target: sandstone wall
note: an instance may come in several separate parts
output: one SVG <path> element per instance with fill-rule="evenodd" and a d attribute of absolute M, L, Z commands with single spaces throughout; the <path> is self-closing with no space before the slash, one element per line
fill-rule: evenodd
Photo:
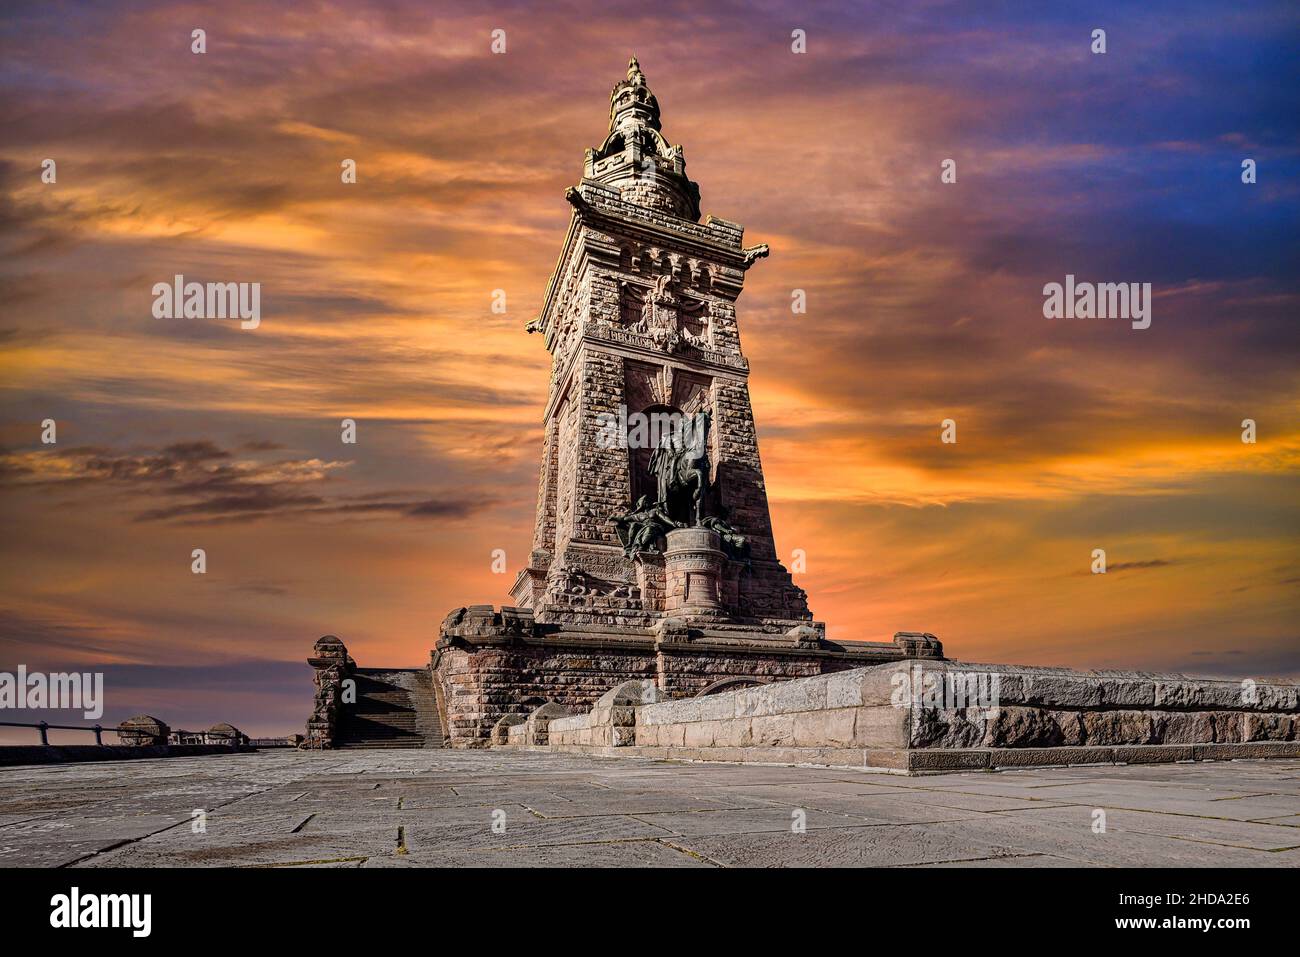
<path fill-rule="evenodd" d="M 618 753 L 709 760 L 825 763 L 917 771 L 1047 764 L 1164 761 L 1300 755 L 1300 706 L 1296 684 L 1277 681 L 1228 681 L 1185 676 L 910 661 L 816 676 L 698 698 L 645 703 L 623 712 L 604 706 L 552 725 L 551 746 L 581 750 L 621 749 Z"/>
<path fill-rule="evenodd" d="M 435 672 L 441 699 L 446 702 L 444 732 L 450 746 L 487 746 L 494 726 L 504 715 L 526 715 L 541 703 L 555 702 L 574 712 L 590 709 L 604 693 L 632 679 L 650 679 L 670 697 L 689 697 L 727 679 L 772 682 L 852 668 L 855 661 L 823 657 L 690 651 L 664 652 L 646 640 L 641 647 L 565 648 L 528 647 L 469 650 L 450 647 L 440 654 Z"/>
<path fill-rule="evenodd" d="M 611 632 L 575 626 L 553 631 L 537 625 L 528 610 L 471 606 L 448 617 L 430 663 L 446 742 L 453 747 L 486 747 L 503 716 L 529 714 L 540 705 L 554 703 L 575 714 L 589 710 L 607 692 L 631 680 L 650 680 L 667 699 L 693 696 L 726 682 L 760 684 L 822 675 L 919 654 L 942 655 L 941 646 L 901 637 L 889 642 L 838 645 L 824 640 L 816 629 L 806 625 L 786 635 L 767 635 L 722 625 L 715 631 L 695 629 L 671 618 L 656 628 Z"/>
<path fill-rule="evenodd" d="M 899 716 L 887 701 L 865 704 L 863 669 L 859 669 L 703 697 L 644 706 L 637 712 L 636 741 L 639 746 L 696 748 L 770 746 L 797 747 L 836 747 L 905 746 Z"/>
<path fill-rule="evenodd" d="M 549 744 L 559 746 L 602 748 L 635 745 L 636 708 L 661 700 L 661 695 L 653 681 L 641 680 L 625 683 L 603 695 L 589 713 L 555 719 L 549 723 Z"/>
<path fill-rule="evenodd" d="M 1173 745 L 1295 740 L 1297 736 L 1297 685 L 1282 682 L 1221 680 L 1174 675 L 981 665 L 946 662 L 925 669 L 944 678 L 942 694 L 951 697 L 971 675 L 997 679 L 999 708 L 911 707 L 910 747 L 924 748 L 1097 746 L 1101 745 Z"/>
<path fill-rule="evenodd" d="M 653 650 L 614 647 L 585 649 L 520 647 L 470 649 L 452 647 L 439 652 L 434 675 L 447 702 L 447 722 L 444 733 L 450 747 L 486 747 L 493 727 L 504 715 L 527 715 L 543 703 L 556 703 L 573 712 L 588 710 L 604 693 L 633 678 L 654 678 L 657 664 Z"/>
<path fill-rule="evenodd" d="M 637 743 L 646 745 L 747 747 L 753 745 L 797 747 L 976 748 L 1238 743 L 1296 740 L 1297 686 L 1279 682 L 1254 682 L 1247 691 L 1240 682 L 1124 672 L 1078 672 L 1060 669 L 973 665 L 956 662 L 915 663 L 884 665 L 691 700 L 650 705 L 638 712 Z"/>

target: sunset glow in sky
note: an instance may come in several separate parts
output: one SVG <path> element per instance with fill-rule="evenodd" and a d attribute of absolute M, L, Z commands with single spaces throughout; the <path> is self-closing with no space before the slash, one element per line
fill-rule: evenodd
<path fill-rule="evenodd" d="M 779 554 L 806 551 L 809 605 L 832 639 L 888 640 L 896 630 L 933 631 L 959 660 L 1300 677 L 1300 348 L 1300 128 L 1300 15 L 1293 4 L 1002 5 L 701 3 L 244 3 L 6 4 L 1 42 L 4 317 L 0 318 L 0 667 L 106 672 L 106 724 L 145 710 L 183 728 L 230 721 L 255 734 L 300 731 L 311 708 L 310 645 L 337 633 L 363 667 L 424 664 L 444 614 L 465 603 L 502 603 L 531 543 L 549 355 L 522 327 L 537 314 L 571 214 L 562 192 L 581 177 L 583 150 L 605 138 L 609 91 L 636 53 L 705 209 L 773 248 L 749 273 L 737 308 Z M 1153 284 L 1152 328 L 1117 321 L 1044 319 L 1042 287 L 1065 278 Z M 262 325 L 152 317 L 154 283 L 188 279 L 262 283 Z M 340 419 L 358 421 L 357 445 L 340 443 Z M 808 314 L 791 315 L 791 289 L 807 290 Z M 1092 549 L 1106 549 L 1109 573 L 1091 575 Z M 207 550 L 207 575 L 190 574 L 194 547 Z M 1095 27 L 1107 29 L 1108 53 L 1089 53 Z M 358 183 L 340 183 L 342 159 L 356 159 Z M 938 441 L 945 418 L 958 422 L 957 445 Z M 193 28 L 207 30 L 207 54 L 190 53 Z M 939 182 L 943 159 L 957 160 L 958 183 Z M 1257 160 L 1258 183 L 1241 183 L 1242 159 Z M 58 444 L 40 443 L 45 418 L 57 420 Z M 792 29 L 807 31 L 808 53 L 791 53 Z M 494 28 L 507 31 L 506 54 L 489 52 Z M 494 548 L 506 549 L 508 574 L 492 574 Z M 490 312 L 493 289 L 506 290 L 507 314 Z M 1258 443 L 1240 441 L 1244 418 L 1257 421 Z M 57 161 L 57 183 L 41 183 L 43 159 Z"/>

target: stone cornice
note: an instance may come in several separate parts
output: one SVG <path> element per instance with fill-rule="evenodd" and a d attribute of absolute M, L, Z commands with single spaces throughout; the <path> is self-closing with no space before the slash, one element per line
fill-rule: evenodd
<path fill-rule="evenodd" d="M 574 206 L 583 223 L 593 227 L 614 226 L 619 231 L 652 244 L 675 245 L 743 271 L 751 264 L 752 258 L 742 247 L 743 227 L 709 215 L 703 225 L 623 201 L 615 192 L 605 187 L 584 181 L 578 193 L 583 199 Z M 596 202 L 587 201 L 589 194 Z"/>
<path fill-rule="evenodd" d="M 594 346 L 609 351 L 613 351 L 637 358 L 646 358 L 659 365 L 671 364 L 678 368 L 689 369 L 703 367 L 725 376 L 740 380 L 747 379 L 749 372 L 748 363 L 744 358 L 713 350 L 692 349 L 683 353 L 667 353 L 656 347 L 650 339 L 617 328 L 596 326 L 587 328 L 582 337 L 583 346 Z"/>
<path fill-rule="evenodd" d="M 660 643 L 652 629 L 625 628 L 621 631 L 607 631 L 577 626 L 560 626 L 553 629 L 539 624 L 533 634 L 507 629 L 486 629 L 477 634 L 444 636 L 437 644 L 439 652 L 451 647 L 477 648 L 513 646 L 584 652 L 611 650 L 687 655 L 706 654 L 830 659 L 875 662 L 902 660 L 912 657 L 894 642 L 827 642 L 821 647 L 803 646 L 777 635 L 714 634 L 707 630 L 693 630 L 690 640 L 670 643 Z"/>

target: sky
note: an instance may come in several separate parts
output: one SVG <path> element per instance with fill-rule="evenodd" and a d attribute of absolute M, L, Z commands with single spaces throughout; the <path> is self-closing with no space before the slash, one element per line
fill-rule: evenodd
<path fill-rule="evenodd" d="M 301 731 L 311 707 L 310 646 L 322 634 L 340 635 L 362 667 L 425 664 L 444 615 L 465 603 L 503 603 L 531 544 L 549 355 L 522 327 L 537 314 L 572 212 L 562 195 L 607 132 L 609 92 L 635 53 L 709 213 L 746 225 L 746 244 L 769 243 L 773 254 L 751 268 L 737 309 L 779 555 L 807 555 L 797 580 L 833 640 L 888 640 L 896 630 L 931 631 L 958 660 L 1258 677 L 1300 677 L 1300 406 L 1297 396 L 1300 241 L 1300 12 L 1281 2 L 1100 4 L 357 3 L 7 3 L 0 17 L 0 289 L 0 669 L 103 671 L 107 724 L 143 710 L 183 728 L 228 721 L 255 735 Z M 194 281 L 261 283 L 261 323 L 153 318 L 153 286 L 179 273 Z M 1152 284 L 1151 328 L 1111 319 L 1045 319 L 1043 286 L 1066 279 Z M 342 419 L 356 420 L 357 444 L 341 442 Z M 205 549 L 207 573 L 191 573 L 192 549 Z M 357 182 L 341 182 L 342 160 L 356 160 Z M 193 29 L 206 30 L 206 53 L 191 52 Z M 1255 160 L 1257 182 L 1242 183 L 1242 160 Z M 56 421 L 56 443 L 41 442 L 43 420 Z M 1092 573 L 1096 548 L 1106 550 L 1107 574 Z M 506 573 L 492 572 L 492 550 L 506 551 Z M 1092 53 L 1094 29 L 1106 30 L 1106 53 Z M 943 420 L 956 422 L 956 443 L 941 442 Z"/>

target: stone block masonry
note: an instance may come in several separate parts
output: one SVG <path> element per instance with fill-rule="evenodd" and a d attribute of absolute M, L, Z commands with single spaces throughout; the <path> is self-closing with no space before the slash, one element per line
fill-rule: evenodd
<path fill-rule="evenodd" d="M 629 681 L 650 682 L 664 700 L 715 690 L 827 674 L 878 662 L 943 657 L 934 636 L 913 635 L 886 642 L 830 643 L 808 606 L 807 596 L 780 561 L 773 533 L 735 306 L 748 270 L 769 248 L 743 246 L 744 227 L 712 215 L 701 218 L 698 187 L 686 177 L 683 150 L 662 137 L 659 107 L 636 60 L 611 93 L 608 137 L 586 155 L 581 181 L 564 193 L 572 209 L 570 225 L 539 316 L 525 327 L 541 336 L 551 360 L 532 548 L 511 589 L 512 607 L 467 606 L 444 620 L 430 664 L 439 719 L 452 748 L 511 743 L 539 746 L 548 732 L 528 717 L 554 706 L 559 740 L 626 744 L 631 725 L 582 727 L 567 714 L 582 714 Z M 628 414 L 689 416 L 706 424 L 699 447 L 605 439 L 603 423 L 627 420 Z M 313 740 L 331 741 L 333 671 L 320 671 Z"/>
<path fill-rule="evenodd" d="M 653 680 L 641 680 L 627 682 L 601 696 L 590 712 L 552 720 L 549 725 L 548 743 L 557 746 L 576 746 L 601 748 L 634 745 L 636 741 L 636 714 L 638 708 L 659 701 L 662 697 Z M 531 745 L 540 742 L 526 741 Z"/>
<path fill-rule="evenodd" d="M 749 367 L 741 348 L 735 308 L 748 269 L 768 248 L 745 249 L 742 226 L 710 215 L 700 222 L 699 188 L 686 177 L 683 150 L 662 137 L 659 106 L 635 60 L 611 94 L 609 135 L 600 147 L 588 151 L 581 181 L 564 194 L 573 207 L 570 228 L 540 314 L 527 328 L 541 333 L 553 365 L 545 411 L 537 511 L 530 559 L 511 589 L 512 600 L 542 623 L 643 628 L 668 615 L 697 614 L 720 617 L 778 634 L 812 618 L 805 595 L 781 564 L 775 546 L 747 382 Z M 705 518 L 728 523 L 733 543 L 743 541 L 746 554 L 718 554 L 710 567 L 688 578 L 707 603 L 688 602 L 662 570 L 664 545 L 644 542 L 635 556 L 625 552 L 614 522 L 646 494 L 678 523 L 700 525 Z M 702 459 L 674 464 L 671 489 L 649 472 L 651 450 L 601 442 L 601 421 L 620 412 L 708 413 L 712 430 Z M 688 481 L 699 485 L 698 496 L 681 488 Z"/>
<path fill-rule="evenodd" d="M 553 725 L 548 748 L 697 760 L 844 765 L 916 773 L 981 768 L 1110 763 L 1141 763 L 1300 756 L 1300 711 L 1294 682 L 1234 682 L 1183 676 L 912 661 L 868 667 L 683 700 L 657 700 L 652 686 L 638 699 L 636 682 L 612 692 L 590 712 Z"/>
<path fill-rule="evenodd" d="M 812 626 L 798 626 L 785 635 L 757 635 L 750 629 L 720 623 L 700 628 L 679 619 L 663 619 L 655 628 L 604 628 L 597 626 L 550 626 L 536 623 L 530 610 L 473 605 L 447 616 L 430 663 L 447 745 L 454 747 L 485 747 L 514 729 L 500 726 L 504 718 L 529 715 L 542 704 L 557 704 L 571 713 L 587 712 L 606 693 L 631 680 L 649 680 L 664 699 L 688 698 L 705 691 L 825 674 L 879 662 L 918 657 L 939 660 L 943 647 L 933 638 L 903 635 L 892 642 L 835 643 L 826 640 Z"/>
<path fill-rule="evenodd" d="M 1053 763 L 1172 761 L 1297 753 L 1296 687 L 1283 681 L 1247 685 L 1176 676 L 946 663 L 940 642 L 927 632 L 898 632 L 892 642 L 832 642 L 783 563 L 772 526 L 736 306 L 750 268 L 769 253 L 766 243 L 745 247 L 743 226 L 701 212 L 698 186 L 687 177 L 683 149 L 664 137 L 659 105 L 635 58 L 611 92 L 608 136 L 586 154 L 580 181 L 563 194 L 573 212 L 539 315 L 524 327 L 540 335 L 550 359 L 532 547 L 510 590 L 512 606 L 467 605 L 444 619 L 429 664 L 438 719 L 448 746 L 571 749 L 692 759 L 837 764 L 911 772 Z M 339 688 L 355 669 L 340 642 L 323 639 L 316 649 L 317 698 L 307 737 L 310 747 L 332 747 L 338 738 Z M 706 423 L 698 446 L 636 440 L 630 428 L 614 444 L 602 438 L 608 421 L 627 423 L 630 415 L 688 417 Z"/>

